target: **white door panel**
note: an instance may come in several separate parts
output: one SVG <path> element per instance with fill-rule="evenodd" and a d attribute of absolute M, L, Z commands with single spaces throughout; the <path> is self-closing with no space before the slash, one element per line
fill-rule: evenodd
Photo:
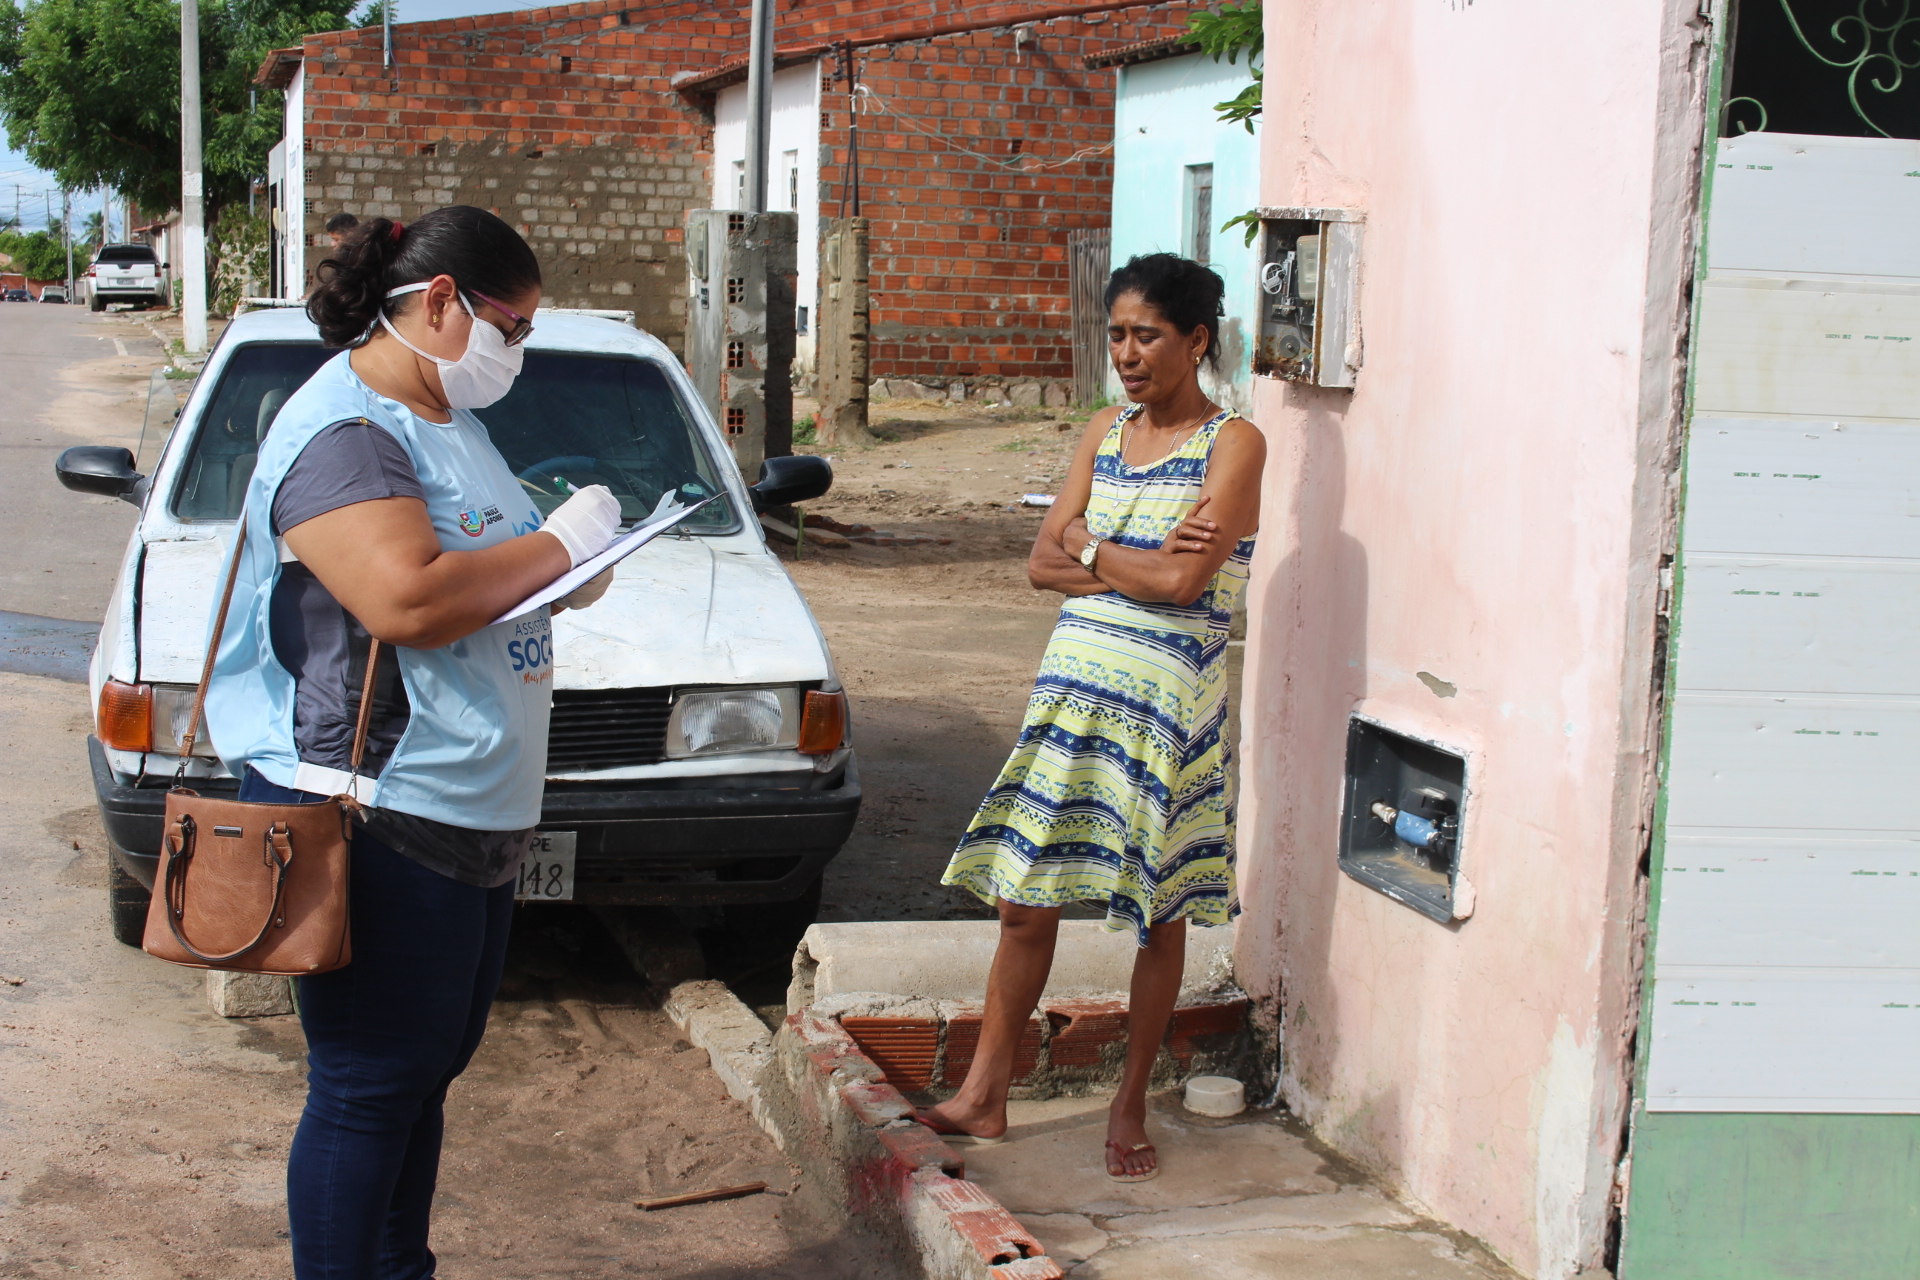
<path fill-rule="evenodd" d="M 1650 1110 L 1695 1111 L 1920 1112 L 1920 970 L 1779 970 L 1671 970 L 1663 965 L 1656 982 L 1646 1102 Z"/>
<path fill-rule="evenodd" d="M 1678 643 L 1677 688 L 1688 691 L 1779 691 L 1920 696 L 1920 661 L 1912 647 L 1886 644 L 1888 632 L 1920 638 L 1920 560 L 1787 559 L 1696 552 L 1685 558 L 1685 612 Z"/>
<path fill-rule="evenodd" d="M 1702 552 L 1742 554 L 1920 559 L 1920 425 L 1834 421 L 1821 422 L 1700 416 L 1690 432 L 1684 551 L 1689 556 Z"/>
<path fill-rule="evenodd" d="M 1819 834 L 1799 838 L 1749 835 L 1668 834 L 1659 910 L 1661 966 L 1747 966 L 1767 968 L 1909 968 L 1920 972 L 1920 910 L 1920 838 L 1905 841 L 1845 840 Z"/>
<path fill-rule="evenodd" d="M 1751 133 L 1720 140 L 1715 165 L 1708 253 L 1711 270 L 1746 269 L 1788 274 L 1813 273 L 1920 277 L 1920 141 Z"/>
<path fill-rule="evenodd" d="M 1920 288 L 1904 282 L 1870 285 L 1792 278 L 1749 278 L 1710 276 L 1702 297 L 1699 355 L 1694 364 L 1696 411 L 1714 414 L 1798 414 L 1850 418 L 1920 418 Z"/>
<path fill-rule="evenodd" d="M 1651 1110 L 1741 1112 L 1920 1112 L 1920 644 L 1920 188 L 1920 142 L 1765 134 L 1718 140 L 1707 232 L 1708 261 L 1695 352 L 1668 752 L 1645 1103 Z"/>
<path fill-rule="evenodd" d="M 1666 821 L 1672 827 L 1903 832 L 1920 830 L 1920 701 L 1683 693 L 1673 699 Z"/>

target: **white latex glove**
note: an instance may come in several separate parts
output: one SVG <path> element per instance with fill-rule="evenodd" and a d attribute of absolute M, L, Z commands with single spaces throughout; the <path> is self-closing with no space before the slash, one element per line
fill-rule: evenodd
<path fill-rule="evenodd" d="M 613 579 L 615 568 L 609 567 L 583 584 L 572 592 L 554 602 L 556 607 L 567 609 L 579 609 L 588 607 L 597 602 L 607 591 Z"/>
<path fill-rule="evenodd" d="M 620 504 L 605 485 L 593 485 L 577 490 L 545 519 L 541 530 L 551 533 L 561 541 L 570 556 L 570 565 L 575 567 L 606 549 L 617 532 L 620 519 Z"/>

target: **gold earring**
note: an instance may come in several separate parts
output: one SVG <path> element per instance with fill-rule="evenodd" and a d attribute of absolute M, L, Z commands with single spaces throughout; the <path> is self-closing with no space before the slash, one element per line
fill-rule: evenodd
<path fill-rule="evenodd" d="M 1203 358 L 1203 355 L 1196 355 L 1194 359 L 1194 363 L 1196 367 L 1199 366 Z"/>

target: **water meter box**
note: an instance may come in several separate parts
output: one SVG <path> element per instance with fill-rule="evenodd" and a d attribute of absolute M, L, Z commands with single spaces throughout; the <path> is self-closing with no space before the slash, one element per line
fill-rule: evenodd
<path fill-rule="evenodd" d="M 1356 715 L 1349 720 L 1344 808 L 1339 841 L 1339 863 L 1347 875 L 1443 923 L 1454 919 L 1460 831 L 1465 789 L 1465 759 L 1460 755 Z"/>
<path fill-rule="evenodd" d="M 1360 251 L 1363 223 L 1357 211 L 1325 208 L 1262 208 L 1258 322 L 1252 367 L 1255 374 L 1318 386 L 1353 388 L 1362 359 L 1357 314 Z"/>

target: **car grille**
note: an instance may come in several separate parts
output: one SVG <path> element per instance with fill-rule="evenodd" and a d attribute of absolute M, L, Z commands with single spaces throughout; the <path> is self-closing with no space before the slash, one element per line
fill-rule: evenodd
<path fill-rule="evenodd" d="M 660 763 L 665 757 L 665 742 L 671 703 L 670 688 L 554 691 L 547 761 L 548 774 L 598 770 Z"/>

